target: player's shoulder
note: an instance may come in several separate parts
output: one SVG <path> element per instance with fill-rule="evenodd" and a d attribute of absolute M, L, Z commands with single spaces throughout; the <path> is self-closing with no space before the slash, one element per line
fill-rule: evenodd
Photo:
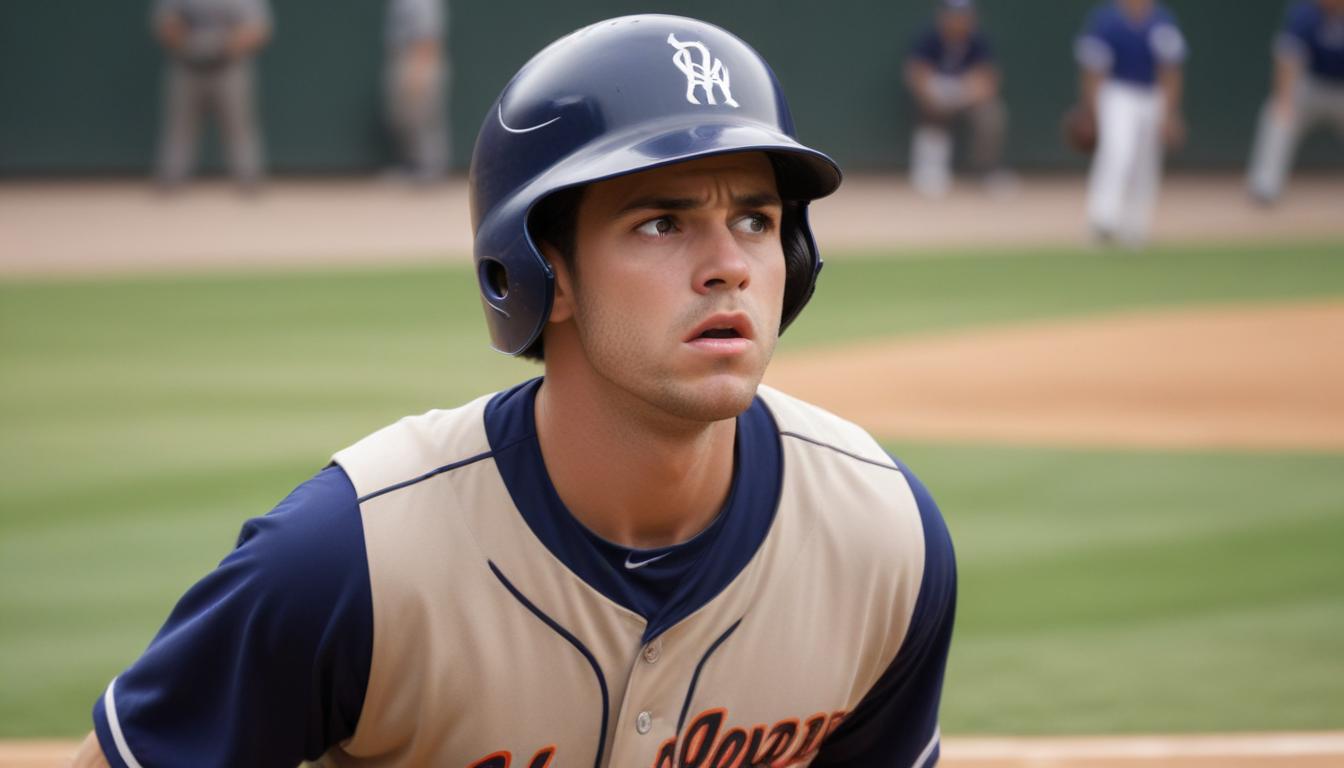
<path fill-rule="evenodd" d="M 812 480 L 837 507 L 843 506 L 851 510 L 846 517 L 861 528 L 868 524 L 881 525 L 912 521 L 929 512 L 937 515 L 937 508 L 928 492 L 906 465 L 896 459 L 864 428 L 825 409 L 762 384 L 757 394 L 773 416 L 782 442 L 795 449 L 790 453 L 799 460 L 825 470 L 812 473 Z"/>
<path fill-rule="evenodd" d="M 1172 26 L 1179 26 L 1177 15 L 1170 7 L 1165 4 L 1155 4 L 1151 23 L 1155 26 L 1167 25 Z"/>
<path fill-rule="evenodd" d="M 1316 26 L 1324 17 L 1318 3 L 1313 0 L 1299 0 L 1287 7 L 1286 17 L 1290 26 L 1301 28 L 1308 28 Z"/>
<path fill-rule="evenodd" d="M 910 53 L 915 56 L 936 57 L 942 48 L 942 42 L 935 26 L 929 24 L 922 28 L 911 38 Z"/>
<path fill-rule="evenodd" d="M 490 393 L 454 409 L 434 409 L 418 415 L 407 416 L 361 439 L 333 455 L 333 461 L 347 473 L 361 501 L 457 465 L 478 460 L 491 452 L 484 417 L 486 405 L 500 393 Z"/>
<path fill-rule="evenodd" d="M 1085 24 L 1086 28 L 1095 32 L 1104 31 L 1124 21 L 1118 8 L 1111 2 L 1103 2 L 1093 7 L 1088 13 Z"/>
<path fill-rule="evenodd" d="M 865 561 L 876 567 L 905 560 L 911 551 L 950 552 L 951 542 L 941 512 L 930 491 L 905 463 L 890 455 L 866 429 L 826 410 L 764 385 L 757 392 L 773 416 L 786 450 L 785 475 L 791 485 L 786 490 L 793 498 L 815 500 L 817 533 L 835 543 L 851 562 Z M 789 470 L 789 455 L 810 466 Z"/>
<path fill-rule="evenodd" d="M 825 448 L 859 462 L 895 469 L 895 464 L 875 438 L 860 426 L 820 407 L 765 385 L 760 385 L 758 395 L 773 416 L 782 438 L 792 438 Z"/>
<path fill-rule="evenodd" d="M 335 601 L 350 583 L 355 585 L 364 575 L 364 544 L 355 489 L 345 471 L 337 465 L 329 465 L 293 490 L 267 514 L 247 520 L 242 526 L 235 549 L 221 566 L 222 571 L 237 568 L 259 574 L 253 581 L 278 597 L 289 595 L 301 600 L 312 600 L 323 594 Z"/>

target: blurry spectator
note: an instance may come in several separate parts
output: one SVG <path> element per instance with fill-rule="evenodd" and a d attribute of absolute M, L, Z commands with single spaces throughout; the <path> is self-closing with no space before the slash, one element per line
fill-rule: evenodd
<path fill-rule="evenodd" d="M 1299 139 L 1321 121 L 1332 120 L 1340 138 L 1344 141 L 1344 0 L 1303 0 L 1292 5 L 1274 45 L 1275 74 L 1272 93 L 1262 110 L 1249 175 L 1249 189 L 1253 199 L 1263 204 L 1272 204 L 1280 197 Z"/>
<path fill-rule="evenodd" d="M 262 144 L 255 117 L 253 59 L 271 35 L 271 15 L 266 0 L 156 0 L 152 18 L 154 33 L 169 55 L 164 97 L 164 121 L 157 172 L 160 182 L 167 187 L 177 186 L 190 175 L 195 159 L 202 113 L 208 109 L 216 113 L 232 174 L 245 189 L 254 189 L 263 176 Z"/>
<path fill-rule="evenodd" d="M 1146 241 L 1159 188 L 1164 147 L 1177 147 L 1184 139 L 1184 124 L 1180 111 L 1183 63 L 1188 49 L 1172 13 L 1152 0 L 1113 0 L 1094 9 L 1074 47 L 1081 69 L 1082 103 L 1096 115 L 1098 142 L 1090 170 L 1087 211 L 1094 234 L 1103 242 L 1115 240 L 1135 246 Z"/>
<path fill-rule="evenodd" d="M 442 0 L 388 0 L 386 33 L 387 57 L 386 89 L 389 121 L 400 166 L 416 181 L 427 182 L 440 178 L 448 170 L 449 140 L 444 111 L 446 89 L 450 80 L 450 72 L 444 56 L 444 35 L 447 11 Z"/>
<path fill-rule="evenodd" d="M 1007 113 L 999 94 L 999 76 L 987 42 L 979 27 L 973 0 L 942 0 L 934 22 L 916 41 L 908 55 L 905 67 L 905 79 L 918 106 L 918 122 L 911 142 L 911 183 L 918 192 L 927 196 L 943 196 L 951 183 L 952 129 L 957 122 L 967 122 L 971 136 L 970 165 L 989 184 L 1000 187 L 1012 181 L 1000 165 Z"/>

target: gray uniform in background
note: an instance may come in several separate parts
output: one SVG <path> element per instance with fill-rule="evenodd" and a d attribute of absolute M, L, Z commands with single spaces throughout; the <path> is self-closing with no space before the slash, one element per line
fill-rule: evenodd
<path fill-rule="evenodd" d="M 387 58 L 386 85 L 388 117 L 399 160 L 418 180 L 431 180 L 442 176 L 447 169 L 449 154 L 449 135 L 444 110 L 451 72 L 443 52 L 447 12 L 442 0 L 388 0 L 386 31 Z"/>
<path fill-rule="evenodd" d="M 253 58 L 262 41 L 269 36 L 272 20 L 267 0 L 156 0 L 152 22 L 170 57 L 165 78 L 163 131 L 160 144 L 157 173 L 160 181 L 170 185 L 183 181 L 192 173 L 203 112 L 208 110 L 216 114 L 232 175 L 243 185 L 257 184 L 263 175 L 263 153 L 254 104 Z M 240 42 L 240 35 L 251 35 L 251 42 Z"/>

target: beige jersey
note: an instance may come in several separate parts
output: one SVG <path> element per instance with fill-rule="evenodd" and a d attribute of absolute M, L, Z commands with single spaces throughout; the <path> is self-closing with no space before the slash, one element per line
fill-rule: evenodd
<path fill-rule="evenodd" d="M 938 512 L 918 482 L 859 427 L 767 387 L 739 422 L 733 493 L 719 520 L 693 542 L 685 566 L 676 566 L 681 550 L 627 551 L 596 541 L 564 511 L 544 473 L 532 419 L 537 380 L 459 408 L 404 419 L 336 454 L 335 463 L 348 479 L 362 541 L 367 592 L 345 602 L 368 602 L 372 642 L 352 660 L 313 663 L 305 653 L 297 664 L 329 670 L 321 678 L 348 677 L 364 684 L 358 701 L 338 692 L 311 707 L 309 717 L 350 720 L 328 730 L 321 766 L 587 767 L 647 768 L 812 765 L 912 766 L 933 764 L 938 750 L 937 710 L 952 621 L 955 579 L 950 543 Z M 322 638 L 363 622 L 341 619 L 314 633 Z M 101 716 L 118 707 L 111 686 Z M 646 575 L 661 566 L 672 581 Z"/>

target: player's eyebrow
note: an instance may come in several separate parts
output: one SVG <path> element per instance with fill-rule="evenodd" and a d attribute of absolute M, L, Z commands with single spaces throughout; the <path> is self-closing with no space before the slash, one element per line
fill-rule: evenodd
<path fill-rule="evenodd" d="M 623 205 L 617 213 L 619 215 L 634 211 L 647 210 L 660 210 L 673 211 L 692 210 L 703 207 L 707 204 L 707 198 L 676 197 L 658 196 L 654 195 L 635 198 Z M 774 192 L 758 192 L 734 195 L 732 199 L 733 206 L 737 208 L 759 208 L 782 205 L 781 198 Z"/>

